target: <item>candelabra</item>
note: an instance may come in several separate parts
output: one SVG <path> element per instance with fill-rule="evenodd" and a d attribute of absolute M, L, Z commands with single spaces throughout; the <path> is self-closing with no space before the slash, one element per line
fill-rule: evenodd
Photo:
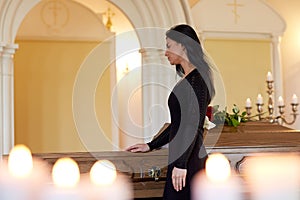
<path fill-rule="evenodd" d="M 284 109 L 285 107 L 283 98 L 280 96 L 277 103 L 278 105 L 278 116 L 275 116 L 274 111 L 273 90 L 273 84 L 274 82 L 272 76 L 270 72 L 268 72 L 267 79 L 267 84 L 268 104 L 267 106 L 268 110 L 268 116 L 264 117 L 263 116 L 266 112 L 263 111 L 263 105 L 264 105 L 262 97 L 260 93 L 257 98 L 257 104 L 256 102 L 257 110 L 258 114 L 256 115 L 260 121 L 265 120 L 265 121 L 269 121 L 271 123 L 285 124 L 289 125 L 293 124 L 296 120 L 298 114 L 297 111 L 298 101 L 298 97 L 294 94 L 292 98 L 292 104 L 291 102 L 292 110 L 292 120 L 290 121 L 287 120 L 284 114 L 285 113 Z M 251 108 L 252 110 L 250 98 L 249 100 L 249 97 L 246 101 L 246 111 L 248 119 L 252 118 L 251 113 Z"/>

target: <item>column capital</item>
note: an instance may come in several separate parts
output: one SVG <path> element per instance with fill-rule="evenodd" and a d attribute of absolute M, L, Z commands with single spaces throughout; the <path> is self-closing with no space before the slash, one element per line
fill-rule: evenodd
<path fill-rule="evenodd" d="M 3 48 L 5 47 L 5 44 L 2 42 L 0 42 L 0 53 L 3 52 Z"/>
<path fill-rule="evenodd" d="M 138 51 L 142 54 L 144 54 L 151 53 L 149 54 L 153 53 L 157 53 L 155 54 L 159 53 L 158 54 L 164 53 L 165 50 L 160 48 L 149 47 L 147 48 L 142 48 Z"/>
<path fill-rule="evenodd" d="M 277 44 L 281 43 L 282 35 L 278 34 L 272 34 L 272 42 L 275 43 L 279 43 Z"/>
<path fill-rule="evenodd" d="M 154 48 L 150 47 L 152 48 L 141 48 L 139 51 L 139 53 L 141 53 L 144 64 L 146 63 L 148 64 L 152 63 L 159 64 L 166 64 L 167 62 L 167 61 L 164 55 L 165 51 L 164 49 L 158 48 Z"/>
<path fill-rule="evenodd" d="M 5 44 L 2 49 L 0 56 L 1 57 L 1 61 L 0 65 L 1 67 L 0 72 L 1 70 L 2 75 L 7 76 L 13 76 L 13 69 L 14 67 L 13 62 L 13 58 L 17 48 L 18 48 L 18 44 Z"/>
<path fill-rule="evenodd" d="M 8 44 L 4 46 L 3 45 L 3 49 L 2 53 L 12 55 L 14 55 L 16 51 L 19 47 L 19 45 L 17 44 Z M 1 45 L 0 43 L 0 47 L 1 49 Z"/>

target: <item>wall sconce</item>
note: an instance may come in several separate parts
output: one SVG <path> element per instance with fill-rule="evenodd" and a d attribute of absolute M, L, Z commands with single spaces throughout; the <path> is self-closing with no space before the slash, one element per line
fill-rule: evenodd
<path fill-rule="evenodd" d="M 110 7 L 109 7 L 105 13 L 103 14 L 106 15 L 107 19 L 106 25 L 105 25 L 108 30 L 111 31 L 112 23 L 111 18 L 116 14 L 114 13 L 113 13 Z"/>

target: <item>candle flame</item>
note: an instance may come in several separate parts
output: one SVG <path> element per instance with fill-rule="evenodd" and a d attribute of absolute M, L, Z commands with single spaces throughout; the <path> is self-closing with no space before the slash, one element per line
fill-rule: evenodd
<path fill-rule="evenodd" d="M 94 183 L 96 185 L 108 185 L 112 184 L 115 180 L 117 175 L 115 165 L 111 162 L 107 160 L 100 160 L 96 162 L 91 169 L 90 174 L 90 178 L 93 184 Z"/>
<path fill-rule="evenodd" d="M 269 154 L 247 158 L 247 164 L 244 171 L 245 177 L 248 183 L 251 188 L 255 188 L 261 190 L 269 191 L 273 194 L 277 192 L 275 188 L 281 190 L 284 188 L 292 188 L 294 187 L 298 189 L 300 185 L 299 179 L 300 175 L 300 160 L 298 154 L 288 153 L 279 153 L 277 154 Z M 273 190 L 269 190 L 270 187 L 273 187 Z"/>
<path fill-rule="evenodd" d="M 70 188 L 75 187 L 80 180 L 80 173 L 79 168 L 77 164 L 73 159 L 69 158 L 61 158 L 57 160 L 53 167 L 52 172 L 52 176 L 54 184 L 58 187 L 66 188 Z"/>
<path fill-rule="evenodd" d="M 227 158 L 222 154 L 216 153 L 218 154 L 214 154 L 210 155 L 206 162 L 206 174 L 209 180 L 213 182 L 223 182 L 229 178 L 231 174 L 231 170 L 229 162 Z"/>
<path fill-rule="evenodd" d="M 8 167 L 9 173 L 13 176 L 17 178 L 23 178 L 27 177 L 31 174 L 33 167 L 33 163 L 31 151 L 30 152 L 29 148 L 24 145 L 16 145 L 11 151 L 8 158 Z"/>
<path fill-rule="evenodd" d="M 298 98 L 296 94 L 293 94 L 292 99 L 292 103 L 297 104 L 298 102 Z"/>
<path fill-rule="evenodd" d="M 273 77 L 270 71 L 269 73 L 268 71 L 267 76 L 267 81 L 273 81 Z"/>

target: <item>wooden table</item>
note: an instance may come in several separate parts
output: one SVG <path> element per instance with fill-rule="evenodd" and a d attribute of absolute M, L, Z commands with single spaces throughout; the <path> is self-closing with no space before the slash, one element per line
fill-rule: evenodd
<path fill-rule="evenodd" d="M 217 127 L 205 134 L 205 142 L 206 148 L 209 153 L 222 153 L 230 159 L 231 166 L 239 172 L 242 171 L 243 164 L 247 157 L 263 153 L 300 152 L 300 131 L 287 128 L 279 125 L 260 122 L 247 122 L 236 128 L 232 127 Z M 52 166 L 59 157 L 70 157 L 76 160 L 79 165 L 81 173 L 88 173 L 93 164 L 100 159 L 106 159 L 112 161 L 116 166 L 119 171 L 127 175 L 131 180 L 133 184 L 135 198 L 140 198 L 161 197 L 162 195 L 165 182 L 167 161 L 168 153 L 167 149 L 162 149 L 146 153 L 133 153 L 116 151 L 104 152 L 82 152 L 60 153 L 56 153 L 34 154 L 34 156 L 44 159 Z M 149 172 L 158 172 L 160 168 L 160 174 L 157 180 L 151 176 Z"/>

